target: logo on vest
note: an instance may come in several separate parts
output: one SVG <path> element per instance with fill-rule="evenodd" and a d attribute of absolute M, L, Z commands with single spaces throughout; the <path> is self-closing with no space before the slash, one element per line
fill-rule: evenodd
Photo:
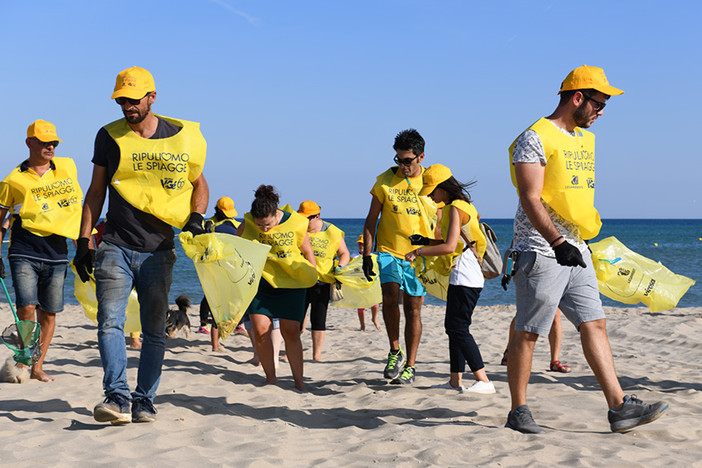
<path fill-rule="evenodd" d="M 185 180 L 181 179 L 163 178 L 161 182 L 163 188 L 169 190 L 178 190 L 183 188 L 185 184 Z"/>
<path fill-rule="evenodd" d="M 587 180 L 586 178 L 587 187 L 591 189 L 594 189 L 595 187 L 595 183 L 594 179 L 590 178 L 588 178 Z"/>
<path fill-rule="evenodd" d="M 579 185 L 579 180 L 577 175 L 573 175 L 573 176 L 571 180 L 571 185 Z"/>

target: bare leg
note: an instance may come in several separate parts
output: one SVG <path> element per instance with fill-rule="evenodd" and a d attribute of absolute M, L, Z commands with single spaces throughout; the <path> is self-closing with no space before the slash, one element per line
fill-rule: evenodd
<path fill-rule="evenodd" d="M 460 372 L 451 372 L 450 374 L 450 378 L 449 382 L 450 386 L 454 388 L 458 388 L 462 386 L 462 373 Z"/>
<path fill-rule="evenodd" d="M 484 368 L 480 369 L 475 372 L 473 372 L 474 377 L 476 381 L 489 382 L 489 380 L 487 376 Z"/>
<path fill-rule="evenodd" d="M 220 334 L 218 329 L 213 326 L 211 330 L 211 335 L 210 333 L 211 339 L 212 351 L 223 353 L 221 352 L 225 352 L 225 348 L 219 343 L 220 338 Z"/>
<path fill-rule="evenodd" d="M 357 311 L 360 324 L 360 329 L 361 331 L 365 331 L 365 309 L 358 308 Z"/>
<path fill-rule="evenodd" d="M 248 334 L 249 337 L 251 342 L 253 351 L 253 355 L 251 359 L 247 362 L 255 366 L 260 366 L 260 360 L 257 349 L 256 342 L 253 331 L 253 327 Z M 277 367 L 277 359 L 276 362 L 276 369 Z M 274 353 L 275 355 L 275 351 L 274 349 Z"/>
<path fill-rule="evenodd" d="M 559 357 L 560 350 L 562 337 L 561 316 L 561 311 L 557 309 L 551 329 L 548 336 L 551 355 L 551 362 L 558 361 Z"/>
<path fill-rule="evenodd" d="M 419 296 L 411 296 L 405 293 L 404 298 L 403 305 L 406 322 L 405 327 L 405 339 L 408 350 L 407 357 L 407 366 L 415 366 L 416 357 L 421 337 L 422 330 L 421 315 L 421 309 L 423 302 L 423 297 Z"/>
<path fill-rule="evenodd" d="M 383 299 L 383 317 L 391 350 L 400 350 L 399 335 L 400 313 L 398 299 L 400 289 L 398 283 L 386 283 L 382 285 Z"/>
<path fill-rule="evenodd" d="M 273 384 L 276 382 L 276 377 L 273 353 L 273 347 L 271 338 L 272 326 L 272 321 L 270 317 L 259 314 L 250 314 L 250 318 L 252 323 L 255 339 L 260 361 L 263 367 L 266 378 L 264 385 Z"/>
<path fill-rule="evenodd" d="M 312 330 L 311 333 L 312 337 L 313 351 L 313 360 L 320 362 L 322 361 L 321 354 L 325 337 L 325 331 L 321 330 Z"/>
<path fill-rule="evenodd" d="M 140 338 L 140 333 L 138 332 L 130 332 L 130 342 L 129 347 L 132 349 L 141 349 L 142 345 Z"/>
<path fill-rule="evenodd" d="M 515 327 L 515 319 L 513 318 L 510 324 L 508 338 L 508 342 L 506 347 L 503 353 L 503 355 L 501 363 L 503 365 L 507 365 L 508 363 L 508 354 L 510 343 L 512 339 Z"/>
<path fill-rule="evenodd" d="M 512 403 L 511 410 L 514 410 L 520 406 L 526 404 L 527 387 L 529 380 L 531 371 L 533 350 L 539 335 L 534 333 L 521 331 L 515 331 L 509 344 L 508 363 L 507 373 Z"/>
<path fill-rule="evenodd" d="M 295 383 L 295 387 L 301 391 L 305 391 L 303 379 L 303 369 L 304 371 L 303 360 L 302 345 L 300 337 L 300 322 L 287 319 L 280 319 L 280 331 L 285 342 L 287 357 Z"/>
<path fill-rule="evenodd" d="M 624 394 L 617 377 L 613 358 L 606 331 L 606 319 L 602 319 L 581 324 L 579 328 L 584 354 L 605 395 L 609 409 L 617 409 L 623 404 Z"/>
<path fill-rule="evenodd" d="M 281 344 L 283 340 L 280 330 L 274 328 L 271 332 L 271 337 L 273 348 L 273 354 L 275 370 L 279 368 L 279 356 L 280 352 Z"/>
<path fill-rule="evenodd" d="M 372 321 L 376 328 L 376 329 L 380 330 L 381 326 L 380 322 L 378 320 L 378 311 L 379 305 L 375 305 L 371 307 L 372 315 Z"/>
<path fill-rule="evenodd" d="M 43 364 L 47 354 L 55 330 L 56 314 L 46 312 L 33 305 L 18 308 L 17 312 L 20 320 L 25 320 L 34 321 L 36 312 L 36 320 L 40 325 L 40 345 L 41 355 L 37 361 L 33 364 L 30 377 L 43 382 L 50 382 L 55 380 L 43 371 Z"/>

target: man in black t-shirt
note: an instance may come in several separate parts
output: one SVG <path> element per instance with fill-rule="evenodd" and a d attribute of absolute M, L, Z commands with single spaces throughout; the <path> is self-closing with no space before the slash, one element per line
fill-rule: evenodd
<path fill-rule="evenodd" d="M 112 97 L 121 108 L 124 118 L 107 125 L 99 130 L 95 142 L 92 182 L 85 198 L 80 236 L 74 263 L 81 279 L 86 282 L 95 265 L 96 293 L 98 304 L 98 344 L 104 372 L 103 384 L 105 400 L 94 408 L 93 415 L 97 421 L 118 424 L 155 421 L 156 411 L 152 403 L 159 383 L 165 348 L 165 319 L 175 257 L 173 225 L 198 235 L 203 232 L 203 215 L 208 204 L 209 188 L 202 173 L 205 157 L 206 144 L 196 123 L 156 116 L 151 110 L 156 94 L 153 78 L 146 69 L 133 67 L 119 73 Z M 126 377 L 127 362 L 124 338 L 125 309 L 132 286 L 136 289 L 139 301 L 143 339 L 136 388 L 131 394 Z M 109 197 L 106 227 L 96 256 L 90 239 L 92 230 L 100 216 L 107 192 Z"/>

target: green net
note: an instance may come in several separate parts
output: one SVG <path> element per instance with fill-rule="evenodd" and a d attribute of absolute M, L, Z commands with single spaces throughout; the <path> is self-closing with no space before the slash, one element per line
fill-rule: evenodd
<path fill-rule="evenodd" d="M 13 357 L 16 362 L 30 366 L 40 358 L 41 354 L 41 350 L 39 345 L 40 329 L 39 323 L 32 321 L 19 321 L 6 327 L 2 334 L 2 340 L 7 347 L 15 353 Z"/>

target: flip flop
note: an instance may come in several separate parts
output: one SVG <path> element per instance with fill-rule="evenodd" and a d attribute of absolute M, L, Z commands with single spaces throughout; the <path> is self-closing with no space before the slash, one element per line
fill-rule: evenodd
<path fill-rule="evenodd" d="M 566 364 L 563 364 L 559 361 L 557 360 L 550 363 L 550 370 L 556 372 L 567 373 L 571 372 L 571 368 Z"/>

